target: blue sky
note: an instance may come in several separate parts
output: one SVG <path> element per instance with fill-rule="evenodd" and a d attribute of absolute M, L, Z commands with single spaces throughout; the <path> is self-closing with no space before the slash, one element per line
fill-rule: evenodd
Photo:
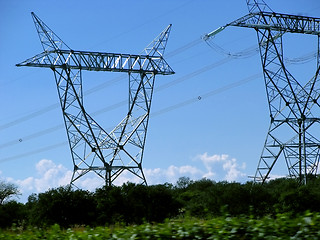
<path fill-rule="evenodd" d="M 21 201 L 25 201 L 32 192 L 38 193 L 69 182 L 73 168 L 53 75 L 49 69 L 18 67 L 14 65 L 41 52 L 42 48 L 30 14 L 33 10 L 71 49 L 80 50 L 138 54 L 169 24 L 173 24 L 165 55 L 166 60 L 177 74 L 169 76 L 157 76 L 146 143 L 143 165 L 148 184 L 170 182 L 175 183 L 180 176 L 187 176 L 196 180 L 205 177 L 218 181 L 223 180 L 245 182 L 255 173 L 269 125 L 269 114 L 259 55 L 253 50 L 258 46 L 255 30 L 230 27 L 217 35 L 213 42 L 217 47 L 213 48 L 201 40 L 201 36 L 246 14 L 247 9 L 245 0 L 233 0 L 225 1 L 203 0 L 180 1 L 176 0 L 98 1 L 57 0 L 53 2 L 36 0 L 23 1 L 13 0 L 0 0 L 0 105 L 0 179 L 16 183 L 22 192 Z M 116 125 L 125 115 L 127 107 L 127 75 L 123 73 L 83 73 L 85 95 L 84 100 L 86 109 L 107 130 Z M 265 0 L 275 12 L 320 17 L 320 2 L 316 0 L 296 0 L 288 1 Z M 315 51 L 315 38 L 287 35 L 285 53 L 290 58 L 305 56 Z M 309 80 L 314 73 L 315 60 L 304 64 L 292 66 L 292 71 L 303 81 Z M 93 176 L 81 180 L 80 187 L 93 190 L 103 184 Z M 288 173 L 281 160 L 273 171 L 273 176 L 283 176 Z M 238 58 L 230 57 L 227 53 L 252 53 L 248 58 L 243 55 Z M 118 184 L 132 180 L 125 174 L 118 179 Z"/>

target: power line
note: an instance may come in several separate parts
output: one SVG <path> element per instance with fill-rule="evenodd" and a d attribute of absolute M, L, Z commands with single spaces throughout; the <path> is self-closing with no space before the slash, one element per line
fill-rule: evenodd
<path fill-rule="evenodd" d="M 205 41 L 208 45 L 210 47 L 218 53 L 233 58 L 247 58 L 255 55 L 259 52 L 259 48 L 253 46 L 245 49 L 239 52 L 233 53 L 226 50 L 217 44 L 210 40 L 205 40 Z"/>
<path fill-rule="evenodd" d="M 191 104 L 199 102 L 200 100 L 208 98 L 229 90 L 233 88 L 235 88 L 245 84 L 256 79 L 262 75 L 260 74 L 255 74 L 253 75 L 236 82 L 232 83 L 229 84 L 223 87 L 206 92 L 196 97 L 191 98 L 181 102 L 164 108 L 151 114 L 150 117 L 155 117 L 163 114 Z M 30 151 L 23 154 L 20 154 L 2 159 L 0 161 L 1 162 L 11 161 L 16 159 L 21 158 L 39 153 L 40 152 L 49 151 L 67 144 L 67 140 L 62 142 L 58 143 L 41 148 L 37 150 Z M 63 127 L 59 125 L 51 128 L 53 132 L 56 128 L 58 128 Z M 32 134 L 36 136 L 41 133 L 39 132 L 35 134 Z M 32 135 L 30 135 L 27 137 L 32 138 Z M 43 130 L 42 133 L 45 133 L 46 130 Z M 3 147 L 1 146 L 0 146 L 1 149 Z"/>
<path fill-rule="evenodd" d="M 261 72 L 255 74 L 241 80 L 227 85 L 220 88 L 209 91 L 192 98 L 186 100 L 181 102 L 164 108 L 153 113 L 149 116 L 152 118 L 166 113 L 198 102 L 201 100 L 211 97 L 229 90 L 240 86 L 250 82 L 262 76 Z M 5 158 L 0 161 L 0 162 L 4 162 L 14 160 L 22 157 L 27 156 L 33 155 L 37 153 L 51 150 L 62 146 L 68 143 L 66 141 L 47 146 L 43 148 L 14 156 Z M 61 124 L 48 129 L 46 129 L 41 131 L 23 138 L 24 139 L 31 139 L 43 135 L 47 134 L 56 130 L 64 126 Z M 126 103 L 126 101 L 122 101 L 103 109 L 94 112 L 95 115 L 97 115 L 109 110 L 116 108 L 118 105 L 122 105 Z M 16 144 L 19 142 L 16 140 L 9 143 L 0 146 L 2 148 L 10 145 L 11 144 Z M 162 88 L 158 89 L 158 91 L 165 89 L 169 87 L 166 83 Z M 182 82 L 182 78 L 178 78 L 176 83 Z M 211 64 L 206 67 L 206 69 L 210 69 Z M 190 78 L 194 76 L 193 74 L 189 74 Z M 221 63 L 222 65 L 222 61 L 216 63 L 216 64 Z M 198 70 L 193 73 L 198 72 L 200 71 Z M 185 80 L 188 78 L 183 78 Z"/>
<path fill-rule="evenodd" d="M 60 129 L 64 127 L 63 123 L 58 125 L 54 126 L 50 128 L 45 129 L 32 134 L 9 141 L 1 145 L 0 144 L 0 149 L 12 146 L 13 145 L 18 144 L 22 142 L 30 140 L 44 135 L 51 133 Z"/>
<path fill-rule="evenodd" d="M 205 40 L 205 41 L 209 47 L 210 47 L 215 51 L 220 54 L 224 55 L 231 58 L 247 58 L 256 55 L 259 51 L 259 47 L 250 47 L 238 52 L 233 53 L 226 50 L 217 44 L 212 41 L 212 39 Z M 317 51 L 312 51 L 300 57 L 290 58 L 285 57 L 285 62 L 289 64 L 295 64 L 306 63 L 310 61 L 311 61 L 317 57 Z"/>
<path fill-rule="evenodd" d="M 203 73 L 228 62 L 232 59 L 229 58 L 225 58 L 219 61 L 208 65 L 194 71 L 173 81 L 163 85 L 157 88 L 155 91 L 160 91 L 170 87 L 174 85 L 184 81 L 188 79 L 192 78 L 202 73 Z"/>
<path fill-rule="evenodd" d="M 197 45 L 203 41 L 199 38 L 200 39 L 196 39 L 172 51 L 167 54 L 166 53 L 166 58 L 169 58 L 175 55 L 179 54 L 184 51 L 188 50 L 188 49 L 193 47 Z"/>
<path fill-rule="evenodd" d="M 229 90 L 240 86 L 250 82 L 258 78 L 263 76 L 260 72 L 255 74 L 241 80 L 227 85 L 217 89 L 212 90 L 181 102 L 164 108 L 151 114 L 150 117 L 152 118 L 166 113 L 198 102 L 201 100 L 211 97 Z M 51 145 L 35 150 L 21 154 L 5 158 L 0 161 L 1 162 L 11 161 L 20 158 L 36 154 L 42 152 L 49 151 L 67 144 L 67 140 L 62 142 Z M 61 124 L 45 130 L 36 133 L 23 138 L 24 139 L 31 139 L 54 131 L 64 126 Z M 104 109 L 107 111 L 111 109 L 116 108 L 117 105 L 122 105 L 127 101 L 122 101 L 118 103 L 108 107 Z M 8 143 L 0 146 L 1 148 L 11 145 L 9 144 L 14 144 L 18 143 L 17 140 Z M 100 109 L 93 114 L 97 115 L 103 113 L 103 109 Z M 158 91 L 165 89 L 169 87 L 166 83 L 162 88 L 158 89 Z M 192 74 L 189 74 L 190 78 L 200 71 L 199 69 Z M 182 78 L 178 78 L 177 84 L 182 81 Z M 206 69 L 210 69 L 211 64 L 206 67 Z M 188 78 L 183 78 L 185 80 Z M 217 62 L 222 64 L 221 62 Z"/>
<path fill-rule="evenodd" d="M 67 144 L 69 143 L 66 141 L 63 142 L 61 142 L 51 145 L 41 148 L 37 149 L 27 152 L 13 156 L 5 158 L 1 160 L 0 161 L 1 162 L 5 162 L 15 160 L 20 158 L 24 158 L 25 157 L 34 155 L 38 153 L 49 151 Z"/>
<path fill-rule="evenodd" d="M 152 116 L 159 115 L 164 113 L 190 104 L 227 90 L 231 88 L 236 87 L 245 83 L 252 78 L 257 78 L 260 74 L 255 74 L 248 78 L 226 86 L 222 88 L 208 92 L 199 96 L 168 107 L 152 114 Z M 158 92 L 180 83 L 228 62 L 235 58 L 231 58 L 227 53 L 227 57 L 216 62 L 203 67 L 192 72 L 188 74 L 178 78 L 166 84 L 164 84 L 155 89 L 156 92 Z M 0 145 L 0 149 L 14 145 L 20 143 L 21 141 L 25 141 L 33 139 L 53 132 L 64 127 L 63 123 L 49 128 L 45 129 L 30 135 L 13 140 L 4 144 Z M 58 107 L 60 104 L 53 104 L 48 107 L 46 107 L 28 115 L 6 124 L 0 126 L 0 130 L 10 127 L 50 111 Z M 84 92 L 88 95 L 100 90 L 117 82 L 125 78 L 124 76 L 120 76 L 98 85 Z M 128 100 L 123 100 L 119 102 L 93 112 L 93 116 L 101 114 L 105 112 L 113 110 L 122 106 L 126 104 Z M 168 54 L 168 55 L 172 56 L 180 53 L 185 50 L 194 46 L 202 41 L 195 40 L 179 48 Z M 288 58 L 287 60 L 289 64 L 293 64 L 299 61 L 308 61 L 316 56 L 313 52 L 306 55 L 298 58 L 291 59 L 291 62 Z M 238 53 L 248 51 L 245 50 Z M 253 49 L 252 47 L 246 49 Z"/>
<path fill-rule="evenodd" d="M 9 80 L 0 84 L 3 86 L 7 86 L 6 85 L 12 84 L 12 83 L 17 81 L 28 76 L 29 76 L 39 73 L 39 70 L 41 69 L 36 69 L 38 70 L 35 70 L 31 72 L 24 74 L 21 76 L 15 78 L 11 80 Z"/>
<path fill-rule="evenodd" d="M 232 60 L 234 58 L 227 57 L 214 63 L 210 64 L 188 74 L 178 78 L 166 84 L 161 85 L 155 89 L 155 93 L 166 89 L 196 76 L 207 71 L 224 64 Z M 18 144 L 20 139 L 24 141 L 48 134 L 61 128 L 63 128 L 63 124 L 58 125 L 35 133 L 24 137 L 19 138 L 19 140 L 16 139 L 1 145 L 0 144 L 0 149 L 17 144 Z M 59 106 L 58 104 L 54 104 L 47 108 L 42 109 L 34 113 L 28 115 L 15 121 L 5 125 L 0 126 L 0 130 L 7 126 L 9 127 L 45 113 Z M 92 113 L 93 117 L 94 116 L 101 114 L 105 112 L 113 110 L 125 105 L 127 102 L 127 100 L 123 100 L 119 102 L 108 106 L 98 110 Z M 85 92 L 86 94 L 90 94 L 97 91 L 101 90 L 103 88 L 122 80 L 125 76 L 120 76 L 109 81 L 105 83 L 99 85 Z M 191 103 L 194 101 L 197 101 L 197 97 L 178 104 L 168 107 L 168 110 L 178 108 Z M 186 49 L 186 46 L 192 47 L 198 41 L 194 41 L 180 48 L 182 49 Z M 207 93 L 203 95 L 202 94 L 201 98 L 206 98 L 207 94 L 211 93 Z M 168 111 L 164 109 L 160 111 Z M 251 76 L 256 78 L 256 75 Z M 212 92 L 214 94 L 216 90 Z M 218 91 L 224 91 L 223 90 Z"/>
<path fill-rule="evenodd" d="M 0 125 L 0 131 L 11 127 L 31 119 L 35 117 L 37 117 L 51 111 L 59 107 L 59 106 L 58 102 L 54 104 L 50 105 L 40 109 L 32 113 L 26 115 L 22 117 L 16 119 L 10 122 Z M 89 95 L 100 90 L 101 90 L 122 80 L 126 77 L 122 75 L 114 78 L 108 81 L 98 85 L 84 92 L 84 95 Z M 181 47 L 167 54 L 171 57 L 180 53 L 200 43 L 202 41 L 199 39 L 195 39 L 197 40 L 192 41 Z M 26 74 L 28 75 L 23 75 L 25 76 L 32 75 L 30 74 Z M 24 76 L 17 78 L 19 79 L 23 77 Z"/>
<path fill-rule="evenodd" d="M 60 106 L 59 103 L 55 103 L 55 104 L 50 105 L 40 109 L 36 111 L 19 118 L 16 119 L 10 122 L 0 125 L 0 131 L 5 129 L 16 125 L 21 123 L 49 112 L 53 110 L 58 108 Z M 109 86 L 125 78 L 123 77 L 125 76 L 120 76 L 98 85 L 84 92 L 85 95 L 89 95 L 93 93 Z"/>
<path fill-rule="evenodd" d="M 133 28 L 130 25 L 130 29 L 126 31 L 124 31 L 110 38 L 100 42 L 100 43 L 95 44 L 93 47 L 95 47 L 103 44 L 113 39 L 115 39 L 123 36 L 127 36 L 128 34 L 129 33 L 135 31 L 140 28 L 146 25 L 150 24 L 150 22 L 151 22 L 158 19 L 170 14 L 181 8 L 182 8 L 187 5 L 194 1 L 195 0 L 189 0 L 191 1 L 184 2 L 180 5 L 170 10 L 164 12 L 164 13 L 157 16 L 151 19 L 150 20 L 143 23 L 138 26 Z"/>
<path fill-rule="evenodd" d="M 191 98 L 179 103 L 169 106 L 151 114 L 151 117 L 154 117 L 179 108 L 198 102 L 201 100 L 208 98 L 221 93 L 240 86 L 245 84 L 258 78 L 262 76 L 263 75 L 258 73 L 253 75 L 236 82 L 232 83 L 229 84 L 220 88 L 216 89 L 210 91 L 199 95 L 199 96 Z"/>
<path fill-rule="evenodd" d="M 155 89 L 155 92 L 159 92 L 194 77 L 212 69 L 226 63 L 227 62 L 233 59 L 229 58 L 225 58 L 221 60 L 203 67 L 166 84 L 160 86 Z M 48 134 L 61 128 L 63 128 L 64 124 L 59 124 L 59 125 L 46 129 L 24 137 L 10 141 L 4 144 L 0 145 L 0 149 L 17 144 L 21 141 L 18 140 L 22 139 L 24 141 L 36 138 L 37 137 Z M 0 130 L 17 124 L 48 112 L 58 107 L 60 104 L 55 104 L 48 107 L 44 108 L 36 112 L 30 114 L 24 117 L 17 120 L 4 125 L 0 126 Z M 113 110 L 125 105 L 127 102 L 127 100 L 123 100 L 121 101 L 98 110 L 92 113 L 93 117 L 94 116 L 101 114 L 105 112 Z M 102 84 L 105 86 L 109 85 L 123 78 L 122 77 L 109 80 L 107 84 Z M 85 93 L 90 94 L 96 91 L 102 89 L 100 88 L 94 87 Z"/>
<path fill-rule="evenodd" d="M 48 112 L 53 110 L 57 108 L 60 105 L 57 103 L 55 103 L 39 110 L 22 117 L 19 118 L 13 121 L 7 123 L 0 126 L 0 131 L 13 126 L 21 123 L 28 120 L 41 115 Z"/>
<path fill-rule="evenodd" d="M 59 103 L 53 104 L 40 109 L 39 110 L 16 119 L 10 122 L 0 125 L 0 131 L 11 127 L 26 121 L 44 114 L 53 110 L 59 107 Z M 214 63 L 206 66 L 202 68 L 184 76 L 174 81 L 160 87 L 156 91 L 164 89 L 190 78 L 199 74 L 205 71 L 207 71 L 213 68 L 221 65 L 231 60 L 232 59 L 226 58 Z M 126 78 L 122 75 L 112 79 L 108 81 L 98 85 L 84 92 L 84 95 L 88 95 L 103 89 Z M 168 53 L 167 56 L 169 58 L 181 53 L 197 45 L 202 42 L 201 38 L 198 38 Z M 32 74 L 28 74 L 24 76 L 31 75 Z"/>

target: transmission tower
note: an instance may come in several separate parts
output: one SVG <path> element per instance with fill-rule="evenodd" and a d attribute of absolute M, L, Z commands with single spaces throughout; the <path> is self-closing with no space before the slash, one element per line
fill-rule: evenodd
<path fill-rule="evenodd" d="M 320 18 L 277 13 L 273 12 L 263 0 L 246 0 L 249 11 L 249 14 L 213 31 L 205 36 L 204 39 L 208 40 L 229 26 L 252 28 L 256 30 L 257 34 L 269 108 L 271 122 L 258 165 L 254 179 L 255 182 L 259 181 L 264 182 L 269 178 L 270 173 L 280 156 L 284 157 L 290 177 L 298 178 L 300 182 L 306 184 L 308 175 L 316 175 L 319 167 L 319 152 L 320 148 L 319 133 L 320 113 L 319 109 L 320 85 L 319 81 L 320 61 L 320 54 L 319 50 L 320 44 Z M 283 36 L 288 33 L 292 33 L 314 35 L 317 37 L 316 51 L 316 68 L 314 76 L 303 86 L 288 70 L 287 65 L 284 60 L 283 41 Z M 303 48 L 303 46 L 297 46 L 297 48 Z"/>
<path fill-rule="evenodd" d="M 126 170 L 136 176 L 142 184 L 147 184 L 142 167 L 142 162 L 154 85 L 156 74 L 167 75 L 175 73 L 163 58 L 171 27 L 170 25 L 144 49 L 143 53 L 139 55 L 80 51 L 71 50 L 36 14 L 31 13 L 44 51 L 37 55 L 17 65 L 18 66 L 38 67 L 49 68 L 53 71 L 65 124 L 74 167 L 71 185 L 77 180 L 92 171 L 105 180 L 105 185 L 111 185 L 118 176 Z M 111 132 L 107 132 L 86 112 L 83 99 L 82 76 L 82 70 L 97 71 L 126 72 L 129 76 L 129 102 L 127 115 L 123 119 Z"/>

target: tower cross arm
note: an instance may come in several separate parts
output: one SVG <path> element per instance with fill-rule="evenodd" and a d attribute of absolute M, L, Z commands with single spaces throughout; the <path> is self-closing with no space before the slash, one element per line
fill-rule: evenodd
<path fill-rule="evenodd" d="M 165 75 L 175 74 L 172 69 L 167 63 L 162 56 L 137 55 L 112 53 L 92 52 L 84 51 L 64 50 L 56 49 L 58 50 L 45 51 L 16 65 L 19 66 L 42 67 L 49 68 L 63 68 L 78 69 L 92 71 L 101 71 L 122 72 L 151 73 Z"/>
<path fill-rule="evenodd" d="M 234 26 L 251 28 L 260 29 L 268 29 L 278 31 L 295 33 L 299 33 L 315 35 L 320 35 L 320 18 L 309 17 L 305 16 L 293 15 L 285 14 L 270 12 L 259 12 L 255 13 L 251 13 L 234 21 L 230 23 L 225 26 Z"/>

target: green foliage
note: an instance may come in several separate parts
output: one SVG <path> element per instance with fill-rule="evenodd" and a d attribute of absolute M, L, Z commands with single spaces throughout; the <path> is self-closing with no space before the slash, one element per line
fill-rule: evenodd
<path fill-rule="evenodd" d="M 94 219 L 95 215 L 95 199 L 93 198 L 93 194 L 87 191 L 79 190 L 73 191 L 66 187 L 58 187 L 60 188 L 50 190 L 44 193 L 40 193 L 38 196 L 32 195 L 29 199 L 27 204 L 26 204 L 29 209 L 29 224 L 37 226 L 49 226 L 57 223 L 58 224 L 63 227 L 66 227 L 77 224 L 79 225 L 84 224 L 91 224 Z"/>
<path fill-rule="evenodd" d="M 168 220 L 162 223 L 153 224 L 147 223 L 139 225 L 122 226 L 118 225 L 112 227 L 80 228 L 70 228 L 65 230 L 59 227 L 59 225 L 54 225 L 47 229 L 29 228 L 23 231 L 14 227 L 9 230 L 4 231 L 0 231 L 0 239 L 12 240 L 23 239 L 92 239 L 96 240 L 109 239 L 238 239 L 250 239 L 254 240 L 259 239 L 320 239 L 320 214 L 307 212 L 294 218 L 289 214 L 278 214 L 274 217 L 267 216 L 257 219 L 245 216 L 231 217 L 228 215 L 217 217 L 207 220 L 202 220 L 195 218 L 189 218 Z"/>
<path fill-rule="evenodd" d="M 0 205 L 0 227 L 5 228 L 10 227 L 14 224 L 19 225 L 23 225 L 26 218 L 26 208 L 23 203 L 18 203 L 14 201 L 10 201 L 2 205 Z"/>
<path fill-rule="evenodd" d="M 298 213 L 302 213 L 307 210 L 315 212 L 320 212 L 320 177 L 313 178 L 311 178 L 307 185 L 301 185 L 294 179 L 288 179 L 282 178 L 271 181 L 264 186 L 269 192 L 270 198 L 273 200 L 269 202 L 269 206 L 271 205 L 279 212 L 290 212 L 295 214 Z"/>
<path fill-rule="evenodd" d="M 250 206 L 250 214 L 252 214 L 256 216 L 263 216 L 269 214 L 275 214 L 275 209 L 276 211 L 275 205 L 279 199 L 278 195 L 267 187 L 265 185 L 257 184 L 252 185 L 252 183 L 248 183 L 247 182 L 246 187 L 248 189 L 250 196 L 250 200 L 248 203 Z"/>
<path fill-rule="evenodd" d="M 207 179 L 192 181 L 188 178 L 181 178 L 175 186 L 168 184 L 146 186 L 127 183 L 120 186 L 104 187 L 92 192 L 80 190 L 74 190 L 64 187 L 49 190 L 43 193 L 30 195 L 26 204 L 22 204 L 12 201 L 0 205 L 0 228 L 7 228 L 13 224 L 24 227 L 28 226 L 47 227 L 57 224 L 64 229 L 75 226 L 102 226 L 118 224 L 125 224 L 160 223 L 167 219 L 190 216 L 205 219 L 215 218 L 227 214 L 233 217 L 245 215 L 256 217 L 275 216 L 280 213 L 289 213 L 293 216 L 298 216 L 306 211 L 315 212 L 320 212 L 320 177 L 309 178 L 308 185 L 300 185 L 295 179 L 276 179 L 262 185 L 249 182 L 244 184 L 233 182 L 217 182 Z"/>
<path fill-rule="evenodd" d="M 178 201 L 174 199 L 173 194 L 172 186 L 166 184 L 162 185 L 145 186 L 143 185 L 136 185 L 132 183 L 122 184 L 122 187 L 107 187 L 96 190 L 95 196 L 97 203 L 97 211 L 99 214 L 98 224 L 103 225 L 107 223 L 112 224 L 117 222 L 134 223 L 139 224 L 144 221 L 153 222 L 161 222 L 166 218 L 175 216 L 178 213 L 179 205 Z"/>
<path fill-rule="evenodd" d="M 125 204 L 122 194 L 121 187 L 113 186 L 115 187 L 104 187 L 96 190 L 95 195 L 96 205 L 97 211 L 99 214 L 97 216 L 96 223 L 99 225 L 111 224 L 115 222 L 122 222 L 123 220 L 124 209 L 123 207 Z"/>
<path fill-rule="evenodd" d="M 219 183 L 206 179 L 202 179 L 202 180 L 194 182 L 188 185 L 180 195 L 180 200 L 183 204 L 186 210 L 190 215 L 199 217 L 214 216 L 220 215 L 222 210 L 227 212 L 232 215 L 246 214 L 249 213 L 250 207 L 250 189 L 248 186 L 237 183 L 219 182 Z"/>

